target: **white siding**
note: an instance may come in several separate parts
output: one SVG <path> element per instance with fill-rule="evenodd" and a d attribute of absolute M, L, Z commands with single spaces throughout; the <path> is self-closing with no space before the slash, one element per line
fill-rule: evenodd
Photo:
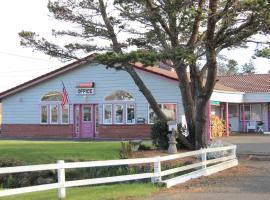
<path fill-rule="evenodd" d="M 249 103 L 247 102 L 253 103 L 260 102 L 258 103 L 265 102 L 270 102 L 270 93 L 246 93 L 244 96 L 244 102 Z"/>
<path fill-rule="evenodd" d="M 107 69 L 101 65 L 96 65 L 92 64 L 92 65 L 83 66 L 75 70 L 68 72 L 39 84 L 36 85 L 3 99 L 3 124 L 40 124 L 40 100 L 43 95 L 50 91 L 62 91 L 62 86 L 61 81 L 63 81 L 69 94 L 71 104 L 82 103 L 99 103 L 100 121 L 102 118 L 102 107 L 101 103 L 103 103 L 104 97 L 112 91 L 122 89 L 120 90 L 125 90 L 131 93 L 135 99 L 136 107 L 136 117 L 144 117 L 147 121 L 148 115 L 148 104 L 144 96 L 139 92 L 137 87 L 127 73 L 123 71 L 117 71 L 113 69 Z M 159 103 L 178 103 L 178 116 L 183 113 L 180 91 L 178 88 L 176 81 L 171 80 L 139 70 L 137 71 Z M 82 96 L 76 95 L 76 85 L 85 82 L 95 82 L 95 94 L 86 98 Z M 71 108 L 70 115 L 70 122 L 73 123 L 73 111 Z"/>
<path fill-rule="evenodd" d="M 220 91 L 214 91 L 210 99 L 211 100 L 225 102 L 235 103 L 239 103 L 243 101 L 243 94 L 239 93 L 240 94 L 236 93 L 228 93 Z"/>

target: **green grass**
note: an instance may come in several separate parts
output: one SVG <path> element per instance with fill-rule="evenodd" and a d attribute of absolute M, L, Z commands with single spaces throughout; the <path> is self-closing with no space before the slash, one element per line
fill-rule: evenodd
<path fill-rule="evenodd" d="M 59 160 L 71 161 L 92 160 L 100 160 L 119 159 L 120 142 L 85 142 L 63 141 L 30 141 L 8 140 L 0 140 L 0 160 L 5 159 L 9 159 L 11 158 L 21 160 L 25 164 L 38 164 L 53 163 Z"/>
<path fill-rule="evenodd" d="M 115 200 L 131 198 L 141 198 L 149 196 L 154 192 L 158 191 L 158 188 L 151 184 L 116 184 L 112 185 L 99 186 L 89 187 L 83 187 L 71 188 L 67 189 L 67 198 L 64 200 Z M 0 198 L 0 200 L 57 200 L 57 190 L 53 190 L 49 191 L 32 193 L 21 195 L 9 197 Z"/>

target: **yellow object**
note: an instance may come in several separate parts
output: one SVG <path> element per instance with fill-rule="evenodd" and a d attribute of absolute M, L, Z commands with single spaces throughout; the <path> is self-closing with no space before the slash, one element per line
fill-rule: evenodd
<path fill-rule="evenodd" d="M 212 115 L 211 118 L 211 128 L 212 136 L 213 138 L 225 136 L 226 134 L 226 128 L 224 120 L 221 120 L 218 116 Z"/>

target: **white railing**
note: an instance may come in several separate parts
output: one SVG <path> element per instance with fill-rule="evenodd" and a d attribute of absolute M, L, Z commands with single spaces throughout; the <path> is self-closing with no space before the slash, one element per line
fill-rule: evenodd
<path fill-rule="evenodd" d="M 78 162 L 72 162 L 66 163 L 62 160 L 60 160 L 55 164 L 34 165 L 26 166 L 10 167 L 0 168 L 0 175 L 5 174 L 51 170 L 57 170 L 58 182 L 56 183 L 17 188 L 0 190 L 0 197 L 47 190 L 54 189 L 58 189 L 58 197 L 63 200 L 66 196 L 66 188 L 78 186 L 92 185 L 108 183 L 119 182 L 151 178 L 153 183 L 157 183 L 164 182 L 168 188 L 176 184 L 184 182 L 189 179 L 207 175 L 229 168 L 238 164 L 236 157 L 236 148 L 235 144 L 230 146 L 204 149 L 183 153 L 160 157 L 144 158 L 133 159 L 100 161 Z M 94 167 L 113 166 L 147 164 L 153 164 L 154 168 L 154 172 L 108 177 L 94 178 L 81 180 L 65 181 L 65 169 L 86 168 Z M 199 159 L 199 162 L 163 171 L 161 169 L 161 162 L 178 159 L 193 156 Z M 193 169 L 194 171 L 169 180 L 162 181 L 161 177 Z M 225 156 L 214 159 L 207 160 L 208 153 L 219 152 L 225 152 L 226 152 Z"/>

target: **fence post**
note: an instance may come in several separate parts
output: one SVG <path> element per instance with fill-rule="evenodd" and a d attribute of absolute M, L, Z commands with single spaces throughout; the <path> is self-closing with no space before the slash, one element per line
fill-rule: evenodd
<path fill-rule="evenodd" d="M 236 157 L 236 150 L 237 146 L 235 144 L 232 149 L 232 154 L 234 157 L 235 159 Z"/>
<path fill-rule="evenodd" d="M 207 157 L 206 149 L 202 148 L 204 149 L 201 149 L 201 154 L 202 166 L 203 164 L 202 169 L 206 169 L 206 165 Z"/>
<path fill-rule="evenodd" d="M 159 156 L 155 158 L 154 165 L 154 176 L 152 180 L 152 183 L 156 183 L 161 182 L 162 178 L 161 180 L 161 173 L 160 175 L 161 171 L 161 167 L 160 156 Z"/>
<path fill-rule="evenodd" d="M 58 182 L 60 185 L 60 187 L 58 189 L 58 198 L 60 199 L 64 199 L 66 196 L 65 181 L 65 175 L 64 160 L 58 160 L 57 163 L 59 167 L 57 171 L 58 177 Z"/>

